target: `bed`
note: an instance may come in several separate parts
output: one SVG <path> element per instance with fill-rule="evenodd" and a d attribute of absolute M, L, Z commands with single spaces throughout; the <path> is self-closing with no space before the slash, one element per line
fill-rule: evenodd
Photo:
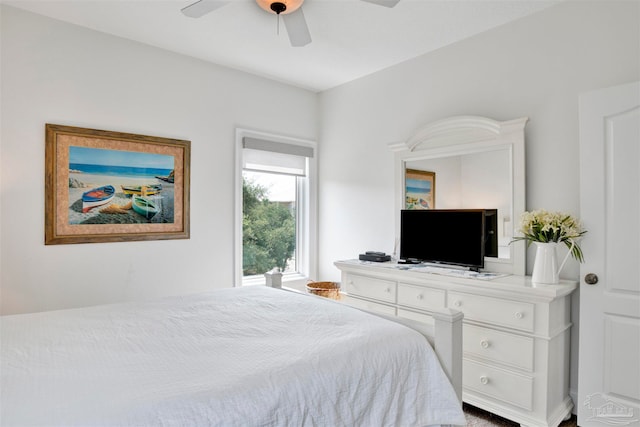
<path fill-rule="evenodd" d="M 327 299 L 265 287 L 244 287 L 140 302 L 1 317 L 0 416 L 1 426 L 305 426 L 392 426 L 465 425 L 458 394 L 446 374 L 460 357 L 455 345 L 451 345 L 452 334 L 440 337 L 446 344 L 441 363 L 423 335 L 410 328 Z M 460 321 L 453 315 L 454 322 L 445 319 L 446 330 Z"/>

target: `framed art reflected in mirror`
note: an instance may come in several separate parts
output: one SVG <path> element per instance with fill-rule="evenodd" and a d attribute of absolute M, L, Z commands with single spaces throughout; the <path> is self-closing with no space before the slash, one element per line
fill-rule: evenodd
<path fill-rule="evenodd" d="M 406 169 L 405 176 L 405 209 L 409 210 L 430 209 L 435 209 L 435 173 L 433 172 L 414 169 Z"/>

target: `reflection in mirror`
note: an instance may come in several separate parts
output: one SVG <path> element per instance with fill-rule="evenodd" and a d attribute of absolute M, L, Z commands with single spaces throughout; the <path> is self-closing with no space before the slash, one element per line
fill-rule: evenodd
<path fill-rule="evenodd" d="M 458 116 L 437 121 L 418 130 L 406 141 L 389 145 L 395 154 L 396 174 L 396 198 L 397 204 L 396 229 L 399 236 L 400 220 L 400 211 L 406 208 L 405 175 L 407 169 L 434 172 L 434 204 L 436 209 L 497 209 L 498 257 L 485 257 L 485 271 L 524 275 L 526 270 L 526 246 L 509 244 L 516 235 L 516 223 L 525 209 L 525 185 L 524 128 L 528 119 L 522 118 L 502 122 L 475 116 Z"/>
<path fill-rule="evenodd" d="M 437 177 L 437 188 L 434 206 L 438 209 L 497 209 L 497 220 L 498 258 L 510 259 L 509 243 L 512 238 L 512 227 L 511 223 L 512 211 L 510 156 L 510 150 L 503 148 L 501 149 L 435 158 L 414 160 L 405 162 L 405 169 L 417 170 L 434 172 Z"/>

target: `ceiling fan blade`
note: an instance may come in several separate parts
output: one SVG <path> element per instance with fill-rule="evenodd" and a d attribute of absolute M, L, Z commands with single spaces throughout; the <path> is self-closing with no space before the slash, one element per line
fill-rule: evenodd
<path fill-rule="evenodd" d="M 391 8 L 395 6 L 400 0 L 361 0 L 371 3 Z"/>
<path fill-rule="evenodd" d="M 301 47 L 311 43 L 311 38 L 309 30 L 301 7 L 290 14 L 286 14 L 281 15 L 287 30 L 289 36 L 290 42 L 293 47 Z"/>
<path fill-rule="evenodd" d="M 230 0 L 200 0 L 196 2 L 181 9 L 182 13 L 186 16 L 193 18 L 198 18 L 223 6 L 230 2 Z"/>

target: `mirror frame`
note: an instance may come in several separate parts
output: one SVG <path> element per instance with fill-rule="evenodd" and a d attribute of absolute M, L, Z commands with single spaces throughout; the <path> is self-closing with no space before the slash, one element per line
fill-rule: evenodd
<path fill-rule="evenodd" d="M 512 237 L 517 235 L 517 225 L 526 205 L 525 160 L 525 145 L 524 128 L 529 118 L 525 117 L 502 122 L 480 116 L 458 116 L 440 120 L 420 128 L 405 142 L 390 144 L 389 149 L 394 152 L 396 204 L 396 234 L 398 242 L 400 231 L 400 211 L 405 207 L 405 184 L 404 180 L 406 163 L 410 161 L 440 158 L 505 149 L 509 151 L 511 163 L 510 167 L 511 177 L 511 217 Z M 526 275 L 526 244 L 519 242 L 510 245 L 510 258 L 485 258 L 485 269 L 494 272 L 521 275 Z"/>

